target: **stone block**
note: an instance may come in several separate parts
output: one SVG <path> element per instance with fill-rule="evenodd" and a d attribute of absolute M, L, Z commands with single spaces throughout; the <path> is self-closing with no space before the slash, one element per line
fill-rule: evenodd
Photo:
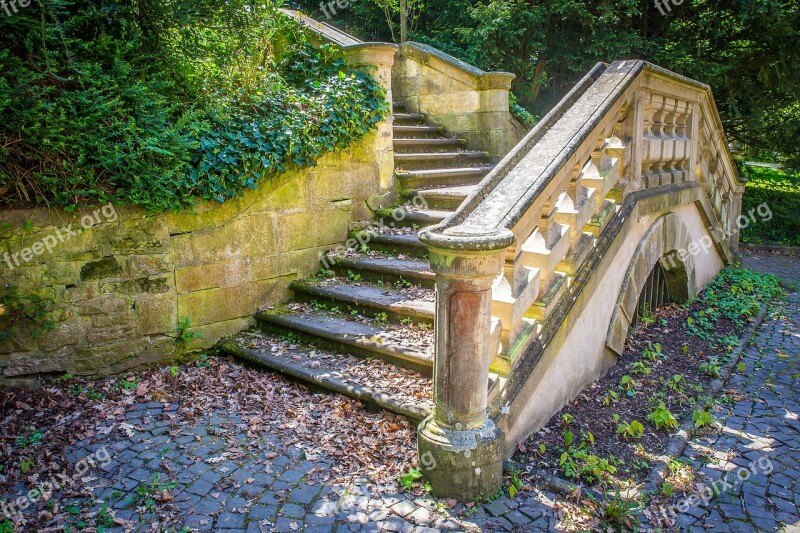
<path fill-rule="evenodd" d="M 160 333 L 167 334 L 174 334 L 177 326 L 177 301 L 171 298 L 161 298 L 157 299 L 136 301 L 137 330 L 142 335 L 151 335 Z"/>
<path fill-rule="evenodd" d="M 170 271 L 169 267 L 162 256 L 136 256 L 134 257 L 129 257 L 126 264 L 127 266 L 126 270 L 129 276 L 136 278 L 153 276 Z"/>
<path fill-rule="evenodd" d="M 122 313 L 126 312 L 129 308 L 128 300 L 115 296 L 101 296 L 84 302 L 77 307 L 77 313 L 81 315 L 111 314 Z"/>
<path fill-rule="evenodd" d="M 87 341 L 90 346 L 98 346 L 108 344 L 112 342 L 127 338 L 131 336 L 132 332 L 131 328 L 123 325 L 96 329 L 90 331 L 87 336 Z"/>
<path fill-rule="evenodd" d="M 52 262 L 45 265 L 42 271 L 42 279 L 44 283 L 55 285 L 73 285 L 77 283 L 81 280 L 81 263 L 77 262 Z"/>
<path fill-rule="evenodd" d="M 346 239 L 350 214 L 344 210 L 337 209 L 316 213 L 312 212 L 280 215 L 276 220 L 277 232 L 277 249 L 281 252 L 312 248 L 339 243 Z"/>
<path fill-rule="evenodd" d="M 11 377 L 47 373 L 59 373 L 64 372 L 67 366 L 69 358 L 69 350 L 63 349 L 58 352 L 45 354 L 34 352 L 20 353 L 12 354 L 3 365 L 5 367 L 3 373 L 7 377 Z"/>
<path fill-rule="evenodd" d="M 260 214 L 258 215 L 242 216 L 233 220 L 221 227 L 210 230 L 205 230 L 194 235 L 192 240 L 193 250 L 193 256 L 205 260 L 216 260 L 228 258 L 269 255 L 275 251 L 275 241 L 272 218 L 269 214 Z"/>
<path fill-rule="evenodd" d="M 254 283 L 249 283 L 234 287 L 220 288 L 211 289 L 178 295 L 178 317 L 188 317 L 192 326 L 201 326 L 251 316 L 260 306 L 271 305 L 284 300 L 288 298 L 288 285 L 295 276 L 285 276 Z"/>
<path fill-rule="evenodd" d="M 164 293 L 171 290 L 171 279 L 166 277 L 162 277 L 148 278 L 141 278 L 109 283 L 100 283 L 100 292 L 104 294 L 117 293 L 132 296 Z"/>
<path fill-rule="evenodd" d="M 250 276 L 248 261 L 244 259 L 233 258 L 200 265 L 183 267 L 176 270 L 176 288 L 179 293 L 185 293 L 212 288 L 235 286 L 249 281 Z"/>
<path fill-rule="evenodd" d="M 80 281 L 96 280 L 108 278 L 115 278 L 121 276 L 123 272 L 122 266 L 116 258 L 112 256 L 89 262 L 83 265 L 80 270 Z"/>
<path fill-rule="evenodd" d="M 65 346 L 69 346 L 83 343 L 86 332 L 86 326 L 82 321 L 74 320 L 75 321 L 66 322 L 59 324 L 52 330 L 42 334 L 38 341 L 39 348 L 43 351 L 50 352 L 57 350 Z"/>

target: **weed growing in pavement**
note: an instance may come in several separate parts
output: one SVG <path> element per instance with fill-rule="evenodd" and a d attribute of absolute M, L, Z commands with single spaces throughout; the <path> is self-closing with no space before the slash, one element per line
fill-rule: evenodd
<path fill-rule="evenodd" d="M 596 502 L 598 506 L 597 513 L 600 522 L 599 526 L 601 531 L 638 531 L 638 513 L 642 506 L 641 502 L 631 499 L 622 497 L 619 491 L 616 491 L 614 495 L 606 498 L 600 502 Z"/>
<path fill-rule="evenodd" d="M 130 504 L 138 505 L 143 504 L 146 509 L 150 510 L 157 500 L 164 500 L 164 493 L 174 489 L 178 484 L 174 481 L 166 482 L 161 482 L 160 473 L 154 473 L 151 481 L 147 484 L 139 484 L 134 491 L 126 500 Z"/>
<path fill-rule="evenodd" d="M 423 478 L 422 472 L 417 469 L 411 468 L 408 472 L 402 475 L 398 481 L 401 487 L 407 490 L 411 490 L 416 482 Z"/>
<path fill-rule="evenodd" d="M 695 429 L 699 429 L 707 426 L 713 424 L 713 418 L 711 414 L 706 411 L 702 410 L 694 410 L 692 416 L 692 420 L 695 425 Z"/>

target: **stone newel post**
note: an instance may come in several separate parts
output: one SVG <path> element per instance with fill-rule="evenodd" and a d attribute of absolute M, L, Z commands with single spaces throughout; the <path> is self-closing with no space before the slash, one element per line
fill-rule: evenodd
<path fill-rule="evenodd" d="M 435 494 L 470 501 L 480 496 L 489 496 L 497 491 L 502 481 L 503 442 L 502 435 L 487 416 L 488 369 L 494 354 L 490 354 L 492 282 L 502 270 L 505 249 L 515 240 L 513 234 L 508 231 L 484 234 L 462 226 L 438 234 L 424 229 L 419 236 L 428 249 L 431 267 L 436 273 L 436 335 L 434 369 L 434 414 L 420 424 L 418 435 L 419 467 L 430 480 Z"/>

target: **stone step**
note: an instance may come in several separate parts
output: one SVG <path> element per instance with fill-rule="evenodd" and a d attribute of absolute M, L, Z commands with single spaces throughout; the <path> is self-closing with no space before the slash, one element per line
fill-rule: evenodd
<path fill-rule="evenodd" d="M 449 216 L 453 214 L 453 211 L 432 209 L 421 209 L 419 210 L 405 210 L 403 213 L 403 218 L 395 224 L 400 227 L 411 227 L 422 228 L 437 224 Z"/>
<path fill-rule="evenodd" d="M 394 137 L 427 139 L 430 138 L 440 138 L 445 131 L 441 128 L 427 125 L 394 125 L 393 128 Z"/>
<path fill-rule="evenodd" d="M 427 250 L 417 236 L 415 232 L 410 234 L 375 234 L 371 236 L 369 243 L 369 248 L 394 254 L 403 254 L 422 259 L 427 259 Z"/>
<path fill-rule="evenodd" d="M 421 138 L 395 138 L 393 143 L 395 151 L 413 151 L 417 152 L 422 151 L 450 151 L 454 149 L 466 146 L 466 142 L 464 139 L 446 138 L 431 138 L 427 139 Z"/>
<path fill-rule="evenodd" d="M 466 185 L 427 190 L 420 190 L 416 191 L 427 203 L 428 208 L 447 210 L 457 210 L 466 198 L 477 188 L 476 185 Z"/>
<path fill-rule="evenodd" d="M 396 171 L 396 176 L 400 180 L 403 187 L 407 189 L 428 189 L 461 185 L 473 185 L 479 183 L 494 167 L 492 164 L 472 167 L 452 168 L 417 170 L 400 170 Z"/>
<path fill-rule="evenodd" d="M 363 323 L 312 310 L 300 312 L 280 309 L 256 312 L 256 317 L 262 330 L 282 335 L 288 330 L 309 343 L 367 359 L 379 359 L 429 376 L 432 371 L 433 349 L 433 328 L 429 332 L 429 347 L 420 346 L 409 329 L 397 326 L 382 326 L 372 323 Z"/>
<path fill-rule="evenodd" d="M 405 106 L 406 105 L 401 102 L 397 101 L 393 101 L 392 106 L 393 110 L 393 114 L 395 112 L 404 112 L 406 108 Z"/>
<path fill-rule="evenodd" d="M 423 152 L 395 153 L 395 164 L 398 169 L 409 170 L 467 166 L 478 164 L 485 164 L 489 162 L 489 156 L 487 153 L 478 151 L 453 151 L 449 152 Z"/>
<path fill-rule="evenodd" d="M 404 113 L 394 113 L 393 115 L 394 123 L 397 124 L 398 122 L 405 123 L 411 123 L 415 124 L 420 123 L 424 123 L 426 117 L 424 114 L 416 113 Z"/>
<path fill-rule="evenodd" d="M 354 283 L 337 278 L 314 281 L 303 280 L 292 282 L 291 287 L 298 301 L 321 303 L 333 307 L 337 307 L 349 314 L 354 311 L 367 316 L 374 317 L 384 313 L 386 318 L 395 322 L 399 322 L 410 319 L 415 323 L 433 324 L 435 304 L 434 295 L 432 291 L 415 288 L 402 288 L 382 286 L 364 283 Z"/>
<path fill-rule="evenodd" d="M 412 371 L 402 369 L 381 361 L 367 361 L 347 355 L 316 350 L 308 346 L 288 346 L 275 337 L 259 332 L 244 332 L 235 338 L 224 341 L 221 345 L 222 350 L 234 356 L 292 377 L 313 386 L 354 398 L 406 417 L 415 422 L 421 421 L 433 411 L 432 386 L 430 380 Z"/>
<path fill-rule="evenodd" d="M 401 259 L 390 257 L 353 256 L 339 259 L 332 266 L 332 270 L 341 276 L 353 279 L 353 275 L 347 276 L 351 272 L 360 276 L 360 280 L 379 281 L 385 284 L 394 284 L 403 280 L 427 288 L 433 288 L 435 284 L 435 274 L 431 271 L 427 260 L 411 259 Z"/>

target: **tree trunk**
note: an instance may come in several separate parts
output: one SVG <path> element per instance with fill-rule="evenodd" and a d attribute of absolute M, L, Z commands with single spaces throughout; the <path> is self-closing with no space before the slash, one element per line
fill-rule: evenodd
<path fill-rule="evenodd" d="M 407 41 L 408 33 L 408 11 L 407 0 L 400 0 L 400 23 L 401 31 L 400 42 L 403 43 Z"/>

